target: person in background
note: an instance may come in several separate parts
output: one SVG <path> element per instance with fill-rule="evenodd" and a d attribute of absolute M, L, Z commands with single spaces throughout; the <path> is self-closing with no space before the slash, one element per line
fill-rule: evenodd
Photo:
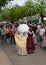
<path fill-rule="evenodd" d="M 34 31 L 33 36 L 35 45 L 37 45 L 38 41 L 38 33 L 37 35 L 38 32 L 37 27 L 37 23 L 34 23 L 33 28 L 33 33 Z"/>
<path fill-rule="evenodd" d="M 15 44 L 14 33 L 15 35 L 15 27 L 13 26 L 10 27 L 10 32 L 11 44 Z"/>
<path fill-rule="evenodd" d="M 6 39 L 6 44 L 8 39 L 9 42 L 10 34 L 9 36 L 10 31 L 7 25 L 6 24 L 5 33 Z"/>
<path fill-rule="evenodd" d="M 42 24 L 42 26 L 39 33 L 39 39 L 40 47 L 43 47 L 41 45 L 43 40 L 42 37 L 45 32 L 45 28 Z"/>
<path fill-rule="evenodd" d="M 33 26 L 33 29 L 35 35 L 37 29 L 36 22 Z"/>
<path fill-rule="evenodd" d="M 1 38 L 1 31 L 2 29 L 0 24 L 0 26 L 0 40 Z"/>
<path fill-rule="evenodd" d="M 46 30 L 42 37 L 43 39 L 41 46 L 42 44 L 42 48 L 46 49 Z"/>
<path fill-rule="evenodd" d="M 37 43 L 39 43 L 39 34 L 41 27 L 41 25 L 43 24 L 39 23 L 37 25 L 37 32 L 36 30 L 37 34 Z"/>
<path fill-rule="evenodd" d="M 5 34 L 4 29 L 2 24 L 1 35 L 2 44 L 4 44 L 5 40 Z"/>
<path fill-rule="evenodd" d="M 41 27 L 41 23 L 38 23 L 37 26 L 38 31 L 40 31 Z"/>

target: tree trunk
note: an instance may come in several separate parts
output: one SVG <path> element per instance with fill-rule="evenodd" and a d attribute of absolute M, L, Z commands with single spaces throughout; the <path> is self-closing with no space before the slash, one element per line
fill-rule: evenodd
<path fill-rule="evenodd" d="M 41 18 L 41 22 L 43 23 L 43 17 L 44 17 L 42 13 L 40 14 Z"/>

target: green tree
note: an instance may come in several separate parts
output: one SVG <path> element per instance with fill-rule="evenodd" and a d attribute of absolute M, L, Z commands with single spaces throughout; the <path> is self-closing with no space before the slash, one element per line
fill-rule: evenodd
<path fill-rule="evenodd" d="M 46 16 L 46 4 L 45 0 L 36 0 L 36 5 L 35 6 L 40 15 L 41 15 L 42 21 L 43 23 L 43 15 L 45 14 Z"/>
<path fill-rule="evenodd" d="M 27 16 L 32 15 L 34 15 L 38 13 L 41 15 L 42 20 L 43 22 L 43 14 L 46 14 L 46 2 L 43 1 L 45 0 L 27 0 L 26 4 L 25 5 L 27 8 Z"/>
<path fill-rule="evenodd" d="M 27 0 L 23 6 L 16 5 L 16 6 L 10 9 L 6 8 L 3 10 L 2 11 L 0 14 L 0 20 L 11 20 L 9 21 L 14 22 L 15 18 L 16 20 L 20 20 L 18 19 L 21 18 L 28 16 L 32 16 L 35 15 L 39 13 L 39 14 L 43 13 L 41 14 L 46 14 L 46 5 L 45 7 L 46 3 L 45 5 L 46 2 L 42 4 L 42 1 L 40 0 L 33 0 L 35 1 L 31 0 Z"/>
<path fill-rule="evenodd" d="M 30 1 L 25 2 L 26 14 L 27 16 L 31 16 L 35 14 L 32 13 L 34 12 L 33 8 L 34 10 L 34 3 L 33 2 L 29 0 Z"/>
<path fill-rule="evenodd" d="M 8 3 L 8 1 L 12 1 L 10 0 L 0 0 L 0 9 L 1 11 L 1 7 Z"/>
<path fill-rule="evenodd" d="M 9 15 L 10 9 L 7 9 L 7 8 L 3 10 L 2 11 L 0 14 L 0 20 L 9 20 Z"/>

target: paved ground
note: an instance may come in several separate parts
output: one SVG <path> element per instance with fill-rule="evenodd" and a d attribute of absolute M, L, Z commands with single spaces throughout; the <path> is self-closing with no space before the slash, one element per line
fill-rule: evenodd
<path fill-rule="evenodd" d="M 1 64 L 0 65 L 46 65 L 46 50 L 40 49 L 39 46 L 36 46 L 36 49 L 34 53 L 33 54 L 29 54 L 26 56 L 18 56 L 16 53 L 16 49 L 15 45 L 11 45 L 7 44 L 9 45 L 3 44 L 5 45 L 0 45 L 0 62 Z M 2 53 L 2 54 L 1 55 L 1 53 Z"/>
<path fill-rule="evenodd" d="M 12 64 L 4 52 L 0 47 L 0 65 L 12 65 Z"/>

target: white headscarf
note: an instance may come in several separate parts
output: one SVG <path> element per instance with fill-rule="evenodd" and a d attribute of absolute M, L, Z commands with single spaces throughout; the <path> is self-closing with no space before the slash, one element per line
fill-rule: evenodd
<path fill-rule="evenodd" d="M 20 24 L 18 27 L 18 31 L 21 33 L 27 32 L 28 33 L 29 28 L 27 24 Z"/>

